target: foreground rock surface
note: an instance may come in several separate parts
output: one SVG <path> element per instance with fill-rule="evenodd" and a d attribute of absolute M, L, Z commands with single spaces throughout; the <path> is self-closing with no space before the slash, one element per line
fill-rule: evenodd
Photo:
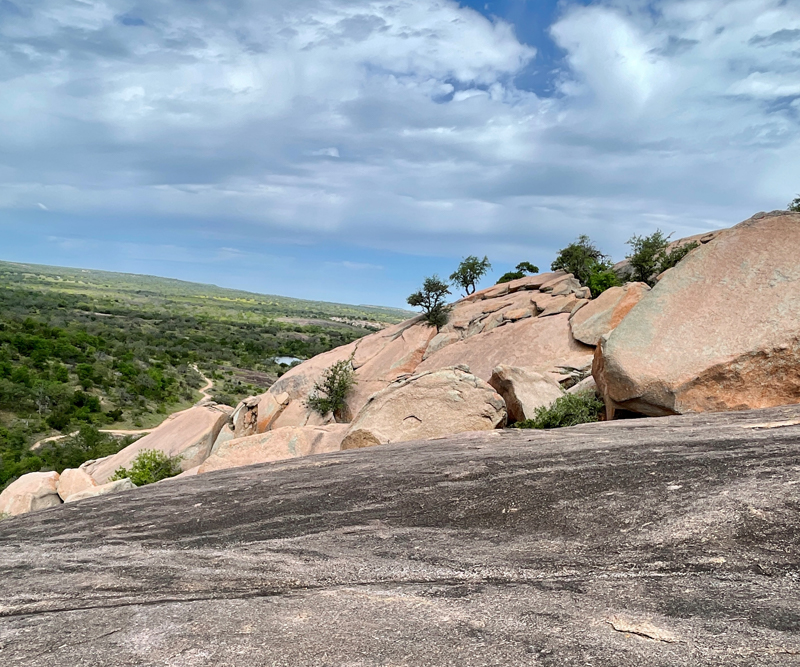
<path fill-rule="evenodd" d="M 504 401 L 490 385 L 471 374 L 466 366 L 418 374 L 395 384 L 372 396 L 351 425 L 341 445 L 342 449 L 354 449 L 392 442 L 424 439 L 468 431 L 491 430 L 505 425 L 507 415 Z"/>
<path fill-rule="evenodd" d="M 144 450 L 159 450 L 171 457 L 180 457 L 181 470 L 189 470 L 207 459 L 220 432 L 227 422 L 231 411 L 230 407 L 213 403 L 204 403 L 174 414 L 167 419 L 153 431 L 112 456 L 84 464 L 80 467 L 100 485 L 107 483 L 116 470 L 121 467 L 128 467 L 139 453 Z"/>
<path fill-rule="evenodd" d="M 609 416 L 617 407 L 649 415 L 759 408 L 800 402 L 800 226 L 800 214 L 778 211 L 767 214 L 762 213 L 718 234 L 714 239 L 691 252 L 683 261 L 664 275 L 601 345 L 593 374 L 606 400 Z"/>
<path fill-rule="evenodd" d="M 606 422 L 550 432 L 496 431 L 460 435 L 434 442 L 391 445 L 205 474 L 0 521 L 0 639 L 4 667 L 169 665 L 173 667 L 233 665 L 517 665 L 621 667 L 655 666 L 794 666 L 800 653 L 800 580 L 800 406 L 759 411 Z"/>

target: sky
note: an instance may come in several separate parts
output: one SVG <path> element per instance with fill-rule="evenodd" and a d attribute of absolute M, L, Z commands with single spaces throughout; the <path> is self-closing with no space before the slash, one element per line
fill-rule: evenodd
<path fill-rule="evenodd" d="M 616 260 L 624 258 L 630 236 L 661 230 L 676 238 L 733 225 L 759 211 L 785 208 L 800 188 L 800 0 L 488 0 L 169 0 L 0 0 L 0 259 L 160 275 L 273 294 L 351 303 L 401 306 L 427 275 L 448 276 L 465 255 L 489 256 L 493 269 L 485 285 L 524 259 L 546 270 L 559 249 L 584 233 Z"/>

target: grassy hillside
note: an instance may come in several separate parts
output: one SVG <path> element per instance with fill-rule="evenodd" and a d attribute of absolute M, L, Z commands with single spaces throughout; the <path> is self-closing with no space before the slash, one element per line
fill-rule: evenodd
<path fill-rule="evenodd" d="M 202 377 L 191 368 L 195 365 L 215 382 L 215 398 L 233 404 L 244 396 L 266 390 L 286 368 L 273 360 L 280 356 L 306 358 L 364 336 L 370 329 L 407 318 L 408 312 L 385 308 L 326 303 L 257 294 L 149 276 L 0 262 L 0 487 L 23 471 L 53 467 L 60 454 L 50 446 L 33 456 L 27 448 L 42 437 L 83 429 L 83 440 L 92 437 L 86 427 L 119 429 L 148 427 L 159 423 L 168 414 L 198 401 Z"/>

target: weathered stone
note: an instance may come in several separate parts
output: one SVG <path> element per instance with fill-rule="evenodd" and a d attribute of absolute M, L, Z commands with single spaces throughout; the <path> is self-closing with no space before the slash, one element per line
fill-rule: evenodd
<path fill-rule="evenodd" d="M 33 472 L 25 474 L 5 488 L 0 495 L 0 516 L 5 515 L 13 516 L 60 505 L 62 501 L 57 491 L 59 476 L 58 472 Z"/>
<path fill-rule="evenodd" d="M 613 331 L 630 311 L 650 289 L 646 283 L 628 283 L 621 287 L 612 287 L 603 292 L 599 296 L 573 315 L 570 321 L 574 338 L 588 345 L 597 345 L 600 337 Z"/>
<path fill-rule="evenodd" d="M 580 381 L 571 387 L 567 389 L 567 393 L 572 394 L 576 394 L 591 391 L 597 392 L 597 385 L 593 376 L 589 375 L 589 376 Z"/>
<path fill-rule="evenodd" d="M 245 399 L 238 404 L 231 415 L 230 420 L 234 433 L 234 437 L 244 437 L 256 433 L 258 422 L 258 412 L 259 404 L 263 399 L 258 396 L 253 396 Z"/>
<path fill-rule="evenodd" d="M 56 486 L 58 494 L 63 501 L 71 495 L 96 487 L 97 483 L 88 473 L 81 469 L 65 469 L 60 475 Z"/>
<path fill-rule="evenodd" d="M 511 281 L 507 283 L 509 288 L 509 293 L 512 293 L 525 290 L 539 290 L 543 285 L 567 275 L 565 271 L 554 271 L 531 276 L 528 276 Z"/>
<path fill-rule="evenodd" d="M 711 242 L 697 248 L 665 276 L 634 308 L 600 346 L 602 350 L 593 373 L 604 396 L 609 417 L 618 407 L 649 415 L 746 409 L 800 402 L 800 214 L 780 211 L 758 215 L 720 234 Z"/>
<path fill-rule="evenodd" d="M 0 521 L 0 629 L 3 663 L 12 666 L 102 667 L 252 665 L 385 665 L 481 667 L 491 665 L 630 667 L 796 667 L 800 646 L 797 617 L 800 516 L 796 510 L 800 461 L 800 406 L 753 412 L 689 415 L 650 420 L 622 420 L 547 431 L 492 431 L 457 435 L 423 443 L 403 443 L 215 472 Z"/>
<path fill-rule="evenodd" d="M 435 437 L 453 433 L 475 430 L 487 430 L 504 426 L 506 417 L 506 410 L 502 398 L 486 383 L 462 368 L 446 368 L 417 375 L 391 385 L 384 390 L 372 396 L 353 422 L 342 444 L 343 449 L 353 448 L 353 440 L 360 446 L 369 439 L 368 433 L 381 443 Z"/>
<path fill-rule="evenodd" d="M 509 310 L 503 312 L 504 319 L 510 321 L 516 321 L 527 318 L 532 316 L 532 311 L 530 307 L 528 308 L 521 308 Z"/>
<path fill-rule="evenodd" d="M 533 418 L 537 409 L 541 407 L 547 407 L 563 395 L 563 391 L 556 381 L 531 369 L 501 365 L 494 368 L 489 383 L 503 399 L 507 407 L 509 424 Z"/>
<path fill-rule="evenodd" d="M 339 450 L 343 438 L 348 428 L 348 424 L 333 424 L 319 427 L 285 427 L 260 434 L 232 440 L 225 443 L 198 468 L 198 475 L 212 471 L 305 456 Z"/>
<path fill-rule="evenodd" d="M 564 313 L 571 314 L 573 310 L 578 304 L 578 300 L 573 293 L 568 295 L 562 295 L 554 296 L 545 308 L 539 315 L 539 317 L 546 317 Z"/>
<path fill-rule="evenodd" d="M 494 368 L 501 364 L 534 368 L 540 372 L 561 364 L 581 365 L 591 360 L 593 349 L 575 341 L 569 329 L 568 313 L 544 318 L 527 319 L 507 324 L 447 346 L 421 363 L 417 368 L 418 373 L 465 364 L 470 367 L 472 374 L 488 382 Z"/>
<path fill-rule="evenodd" d="M 102 485 L 96 486 L 68 496 L 64 500 L 65 503 L 70 503 L 86 499 L 134 489 L 137 488 L 128 478 L 108 482 Z"/>
<path fill-rule="evenodd" d="M 99 484 L 105 484 L 119 467 L 127 468 L 142 450 L 159 450 L 171 457 L 179 457 L 181 470 L 186 470 L 199 464 L 207 458 L 221 430 L 228 420 L 231 412 L 231 407 L 212 403 L 199 405 L 172 415 L 153 431 L 112 456 L 81 466 Z"/>
<path fill-rule="evenodd" d="M 432 338 L 423 355 L 423 360 L 427 358 L 445 347 L 460 340 L 460 336 L 455 333 L 446 333 L 442 332 Z"/>
<path fill-rule="evenodd" d="M 549 293 L 556 297 L 573 293 L 581 288 L 580 282 L 570 273 L 559 275 L 543 283 L 539 289 L 542 292 Z"/>
<path fill-rule="evenodd" d="M 214 442 L 210 451 L 209 456 L 216 452 L 222 444 L 235 438 L 233 427 L 228 423 L 223 426 Z"/>

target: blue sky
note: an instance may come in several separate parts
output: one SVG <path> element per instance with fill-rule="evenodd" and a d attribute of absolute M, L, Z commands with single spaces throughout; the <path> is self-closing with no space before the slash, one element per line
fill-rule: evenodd
<path fill-rule="evenodd" d="M 628 237 L 661 229 L 678 237 L 734 224 L 757 211 L 785 207 L 800 189 L 800 4 L 795 0 L 603 0 L 588 2 L 401 0 L 171 0 L 0 0 L 0 259 L 155 274 L 295 297 L 400 306 L 426 274 L 449 274 L 463 255 L 489 255 L 496 277 L 522 259 L 547 267 L 558 249 L 584 232 L 616 259 L 624 257 Z"/>

